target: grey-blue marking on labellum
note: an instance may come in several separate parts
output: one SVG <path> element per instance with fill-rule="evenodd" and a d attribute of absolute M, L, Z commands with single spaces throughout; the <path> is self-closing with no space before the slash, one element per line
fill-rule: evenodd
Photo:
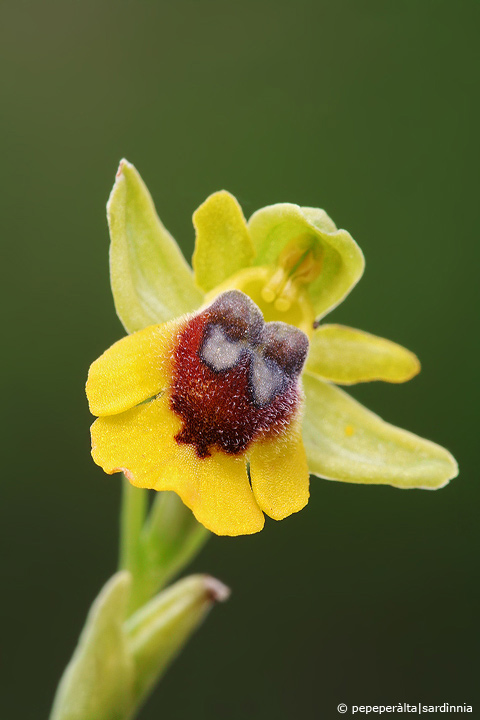
<path fill-rule="evenodd" d="M 280 322 L 265 323 L 260 311 L 253 301 L 240 291 L 232 290 L 221 295 L 209 308 L 210 318 L 200 350 L 200 359 L 216 373 L 223 373 L 238 365 L 242 359 L 249 358 L 249 387 L 254 404 L 258 407 L 266 406 L 291 383 L 296 380 L 302 369 L 308 350 L 308 337 L 296 327 Z"/>

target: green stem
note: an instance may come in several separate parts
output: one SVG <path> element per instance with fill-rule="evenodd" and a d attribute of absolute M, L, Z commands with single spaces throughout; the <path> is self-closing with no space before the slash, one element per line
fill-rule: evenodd
<path fill-rule="evenodd" d="M 123 477 L 121 517 L 120 548 L 120 569 L 128 570 L 132 576 L 132 583 L 128 611 L 129 616 L 153 597 L 171 578 L 179 573 L 197 554 L 210 536 L 210 532 L 198 523 L 191 512 L 174 492 L 158 492 L 147 518 L 148 491 L 133 486 Z"/>
<path fill-rule="evenodd" d="M 139 550 L 141 562 L 141 576 L 133 585 L 129 610 L 130 614 L 148 601 L 174 576 L 178 574 L 197 554 L 210 536 L 210 532 L 197 522 L 192 513 L 174 492 L 160 492 L 157 493 L 148 517 L 143 527 L 139 540 Z"/>
<path fill-rule="evenodd" d="M 142 573 L 143 564 L 142 551 L 140 538 L 145 519 L 148 499 L 148 494 L 146 490 L 134 487 L 123 475 L 120 530 L 119 569 L 126 569 L 132 574 L 134 586 L 138 581 Z"/>
<path fill-rule="evenodd" d="M 157 494 L 143 531 L 143 540 L 148 553 L 149 564 L 155 572 L 150 576 L 154 593 L 163 586 L 196 556 L 211 535 L 209 531 L 197 521 L 191 512 L 183 503 L 177 494 L 173 492 L 162 492 Z"/>

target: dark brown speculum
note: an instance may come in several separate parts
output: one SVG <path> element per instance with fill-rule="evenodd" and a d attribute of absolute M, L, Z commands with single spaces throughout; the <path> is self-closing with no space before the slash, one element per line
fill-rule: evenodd
<path fill-rule="evenodd" d="M 233 290 L 221 295 L 206 309 L 188 321 L 180 334 L 174 355 L 174 378 L 170 407 L 183 419 L 183 429 L 175 436 L 178 443 L 193 444 L 199 457 L 208 457 L 213 447 L 232 455 L 243 453 L 252 441 L 261 435 L 280 433 L 298 408 L 301 396 L 298 381 L 308 350 L 308 337 L 295 327 L 281 323 L 265 323 L 258 307 L 243 293 Z"/>

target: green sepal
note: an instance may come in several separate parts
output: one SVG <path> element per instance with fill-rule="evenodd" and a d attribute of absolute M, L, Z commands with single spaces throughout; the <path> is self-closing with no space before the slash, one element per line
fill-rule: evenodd
<path fill-rule="evenodd" d="M 209 196 L 205 201 L 194 213 L 193 220 L 196 232 L 195 248 L 192 260 L 196 282 L 204 291 L 208 292 L 242 269 L 249 266 L 253 260 L 254 250 L 245 219 L 240 206 L 234 196 L 226 191 L 220 191 Z"/>
<path fill-rule="evenodd" d="M 253 214 L 248 223 L 250 234 L 256 253 L 254 266 L 275 266 L 283 250 L 298 238 L 310 238 L 314 252 L 321 261 L 321 271 L 317 278 L 308 284 L 308 292 L 316 317 L 320 318 L 340 303 L 353 288 L 363 274 L 365 262 L 361 249 L 346 230 L 337 229 L 330 217 L 322 209 L 303 207 L 288 203 L 281 203 L 262 208 Z"/>
<path fill-rule="evenodd" d="M 65 671 L 58 687 L 54 702 L 50 720 L 127 720 L 131 715 L 133 705 L 134 687 L 133 665 L 123 628 L 125 619 L 130 582 L 130 575 L 126 572 L 119 572 L 108 581 L 92 605 L 75 651 Z"/>
<path fill-rule="evenodd" d="M 134 701 L 136 707 L 143 701 L 165 671 L 167 667 L 181 650 L 190 636 L 201 623 L 215 602 L 227 600 L 230 591 L 221 583 L 208 575 L 195 575 L 181 580 L 158 595 L 129 618 L 125 625 L 125 630 L 130 654 L 133 660 L 135 670 Z"/>
<path fill-rule="evenodd" d="M 302 433 L 310 472 L 321 477 L 334 480 L 370 484 L 387 484 L 401 488 L 415 488 L 434 489 L 442 487 L 458 474 L 458 466 L 452 455 L 441 446 L 388 423 L 359 403 L 342 390 L 304 372 L 303 379 L 306 399 Z"/>
<path fill-rule="evenodd" d="M 107 215 L 111 237 L 110 254 L 110 276 L 116 311 L 125 328 L 130 333 L 151 325 L 167 321 L 195 309 L 202 303 L 203 295 L 195 285 L 192 272 L 174 239 L 159 220 L 150 194 L 138 172 L 132 164 L 122 159 L 118 170 L 115 183 L 107 205 Z"/>

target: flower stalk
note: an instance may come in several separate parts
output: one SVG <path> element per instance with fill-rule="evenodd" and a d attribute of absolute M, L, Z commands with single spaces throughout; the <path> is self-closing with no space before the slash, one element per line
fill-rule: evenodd
<path fill-rule="evenodd" d="M 169 492 L 158 492 L 148 513 L 148 491 L 134 486 L 123 476 L 120 528 L 119 569 L 129 571 L 132 580 L 128 604 L 128 616 L 141 607 L 186 566 L 193 560 L 210 536 L 209 531 L 197 522 L 175 493 Z"/>
<path fill-rule="evenodd" d="M 211 536 L 210 532 L 195 519 L 193 515 L 174 492 L 157 492 L 150 512 L 142 531 L 141 542 L 145 560 L 143 583 L 144 595 L 140 599 L 139 606 L 148 598 L 153 596 L 194 559 Z"/>
<path fill-rule="evenodd" d="M 192 514 L 176 494 L 168 491 L 156 493 L 151 508 L 148 513 L 148 491 L 133 486 L 123 477 L 122 496 L 120 555 L 120 569 L 128 570 L 132 576 L 132 585 L 128 605 L 128 615 L 133 613 L 147 602 L 176 575 L 193 560 L 210 536 L 209 530 L 197 522 Z"/>
<path fill-rule="evenodd" d="M 148 495 L 147 491 L 133 486 L 126 478 L 122 476 L 122 492 L 120 522 L 119 557 L 119 569 L 128 571 L 132 578 L 133 585 L 130 595 L 131 600 L 137 593 L 137 589 L 141 582 L 143 571 L 143 555 L 140 537 L 145 520 L 148 503 Z"/>

